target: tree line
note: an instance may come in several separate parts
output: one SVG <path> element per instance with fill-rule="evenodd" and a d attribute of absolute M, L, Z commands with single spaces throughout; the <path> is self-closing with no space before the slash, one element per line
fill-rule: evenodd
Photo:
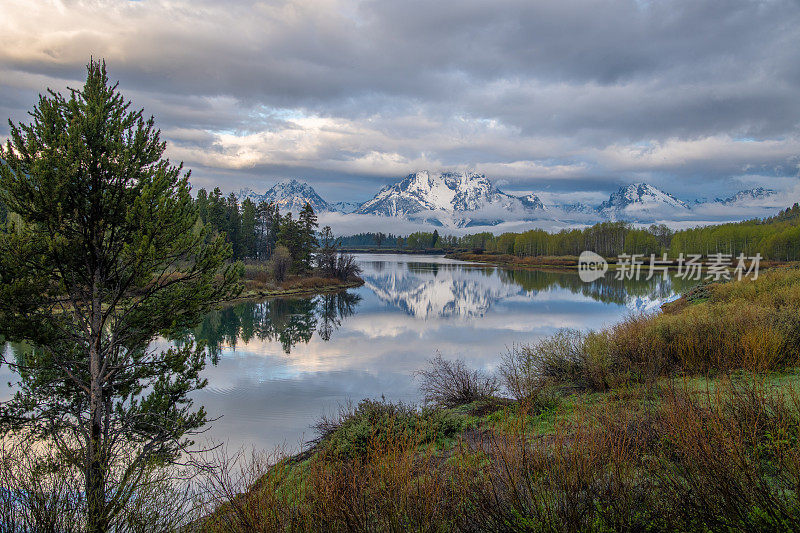
<path fill-rule="evenodd" d="M 587 250 L 609 257 L 627 254 L 660 255 L 666 253 L 670 257 L 677 257 L 680 253 L 706 255 L 718 253 L 753 256 L 758 253 L 768 260 L 800 260 L 800 204 L 795 204 L 773 216 L 733 223 L 704 226 L 675 231 L 663 224 L 640 227 L 624 222 L 604 222 L 582 229 L 565 229 L 557 232 L 535 229 L 522 232 L 508 232 L 498 235 L 487 232 L 457 236 L 439 234 L 438 229 L 431 232 L 416 232 L 404 237 L 396 237 L 397 247 L 415 251 L 436 249 L 444 251 L 469 251 L 479 253 L 513 254 L 520 257 L 541 256 L 576 256 Z M 365 243 L 374 234 L 364 233 L 359 238 Z"/>
<path fill-rule="evenodd" d="M 374 247 L 401 248 L 405 245 L 403 237 L 395 235 L 391 233 L 387 234 L 380 232 L 364 232 L 352 235 L 340 237 L 339 243 L 343 247 Z"/>

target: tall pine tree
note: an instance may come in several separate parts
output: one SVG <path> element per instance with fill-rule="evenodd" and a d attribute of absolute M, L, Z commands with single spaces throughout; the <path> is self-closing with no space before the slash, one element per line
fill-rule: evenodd
<path fill-rule="evenodd" d="M 207 422 L 204 410 L 194 408 L 188 394 L 206 384 L 200 375 L 206 361 L 204 348 L 191 342 L 166 350 L 151 346 L 153 340 L 191 327 L 216 303 L 237 293 L 240 266 L 225 266 L 231 247 L 197 223 L 198 213 L 189 193 L 188 173 L 162 158 L 165 148 L 152 118 L 146 119 L 127 102 L 107 77 L 105 63 L 89 62 L 86 84 L 66 97 L 51 91 L 40 97 L 28 124 L 11 125 L 10 140 L 0 151 L 0 199 L 14 215 L 14 222 L 0 233 L 0 330 L 9 340 L 24 341 L 36 347 L 26 356 L 4 362 L 20 375 L 15 397 L 0 406 L 0 428 L 52 445 L 84 479 L 88 531 L 110 530 L 146 470 L 174 460 L 191 441 L 187 438 Z"/>
<path fill-rule="evenodd" d="M 318 246 L 316 231 L 318 227 L 317 217 L 309 203 L 306 203 L 298 217 L 298 223 L 301 234 L 299 238 L 300 242 L 301 250 L 299 258 L 300 266 L 300 271 L 307 272 L 312 269 L 313 255 Z"/>

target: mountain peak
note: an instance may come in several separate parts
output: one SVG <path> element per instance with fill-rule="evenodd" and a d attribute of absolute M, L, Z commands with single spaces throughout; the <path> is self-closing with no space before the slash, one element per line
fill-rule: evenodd
<path fill-rule="evenodd" d="M 296 213 L 302 210 L 306 203 L 310 204 L 315 212 L 327 211 L 332 210 L 327 202 L 320 197 L 309 184 L 293 179 L 282 179 L 262 194 L 255 193 L 249 188 L 244 188 L 240 190 L 237 196 L 241 199 L 248 197 L 257 203 L 263 201 L 277 204 L 281 211 L 290 211 Z"/>
<path fill-rule="evenodd" d="M 756 201 L 768 199 L 777 194 L 777 191 L 761 187 L 740 191 L 733 195 L 724 199 L 717 198 L 713 201 L 724 205 L 728 205 Z"/>
<path fill-rule="evenodd" d="M 485 175 L 472 172 L 442 172 L 436 173 L 426 170 L 421 170 L 410 174 L 397 183 L 385 187 L 372 199 L 364 203 L 356 212 L 360 214 L 371 214 L 385 216 L 398 216 L 406 218 L 419 218 L 430 221 L 434 219 L 443 224 L 461 227 L 473 224 L 477 221 L 486 221 L 496 223 L 503 214 L 508 215 L 509 211 L 523 213 L 543 208 L 541 201 L 534 194 L 522 199 L 505 193 L 496 188 Z"/>
<path fill-rule="evenodd" d="M 643 182 L 639 182 L 620 187 L 617 191 L 611 194 L 608 200 L 604 202 L 598 207 L 598 211 L 609 220 L 623 220 L 637 222 L 651 221 L 669 213 L 682 212 L 690 210 L 688 204 L 653 186 Z"/>

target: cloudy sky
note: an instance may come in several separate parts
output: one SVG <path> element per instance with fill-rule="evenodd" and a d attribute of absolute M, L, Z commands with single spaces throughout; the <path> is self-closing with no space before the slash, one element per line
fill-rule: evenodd
<path fill-rule="evenodd" d="M 556 198 L 569 192 L 586 201 L 601 201 L 620 184 L 644 180 L 684 199 L 722 196 L 758 185 L 787 190 L 797 185 L 800 150 L 800 4 L 795 0 L 574 0 L 391 0 L 375 1 L 331 0 L 228 2 L 198 0 L 82 1 L 3 0 L 0 12 L 0 117 L 23 121 L 40 91 L 80 85 L 89 56 L 106 59 L 112 77 L 119 80 L 126 96 L 155 117 L 169 145 L 169 156 L 192 168 L 194 186 L 265 189 L 280 177 L 308 180 L 327 200 L 366 200 L 381 186 L 415 170 L 469 169 L 485 173 L 509 192 L 537 191 Z M 4 119 L 0 138 L 9 133 Z"/>

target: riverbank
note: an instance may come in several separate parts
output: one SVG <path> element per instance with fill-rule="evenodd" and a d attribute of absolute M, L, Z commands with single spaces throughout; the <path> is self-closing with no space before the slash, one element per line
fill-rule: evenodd
<path fill-rule="evenodd" d="M 574 270 L 578 268 L 579 260 L 578 256 L 530 256 L 522 257 L 510 254 L 479 254 L 468 252 L 445 253 L 446 258 L 507 268 L 520 269 L 555 269 Z M 760 268 L 788 267 L 800 265 L 798 262 L 760 260 Z M 672 270 L 677 270 L 681 265 L 674 258 L 665 263 L 659 262 L 657 266 L 665 266 Z M 611 271 L 620 268 L 617 257 L 607 257 L 606 260 Z M 650 256 L 638 258 L 642 263 L 642 267 L 646 269 L 649 265 Z M 708 262 L 709 258 L 705 256 L 704 261 Z M 735 259 L 731 266 L 736 266 Z"/>
<path fill-rule="evenodd" d="M 365 283 L 359 275 L 358 270 L 346 275 L 346 279 L 329 275 L 324 275 L 318 268 L 303 274 L 288 274 L 280 281 L 276 279 L 274 266 L 268 262 L 246 261 L 242 265 L 242 292 L 236 297 L 226 303 L 233 303 L 247 301 L 257 301 L 270 298 L 287 297 L 300 297 L 331 293 L 361 286 Z"/>
<path fill-rule="evenodd" d="M 417 376 L 429 406 L 423 408 L 367 399 L 317 423 L 318 436 L 303 454 L 277 458 L 249 471 L 239 494 L 223 482 L 216 486 L 216 510 L 203 522 L 205 531 L 294 530 L 403 530 L 422 524 L 441 531 L 522 530 L 789 530 L 800 520 L 800 373 L 800 271 L 796 267 L 766 271 L 758 280 L 710 284 L 691 292 L 658 314 L 631 317 L 608 329 L 591 333 L 563 332 L 533 344 L 515 347 L 502 356 L 497 374 L 491 376 L 470 370 L 459 362 L 437 359 Z"/>
<path fill-rule="evenodd" d="M 256 280 L 245 280 L 244 288 L 241 294 L 226 303 L 232 303 L 261 300 L 280 297 L 301 297 L 332 293 L 362 286 L 365 282 L 359 276 L 345 280 L 315 276 L 305 277 L 290 277 L 290 278 L 278 284 L 261 282 Z"/>

